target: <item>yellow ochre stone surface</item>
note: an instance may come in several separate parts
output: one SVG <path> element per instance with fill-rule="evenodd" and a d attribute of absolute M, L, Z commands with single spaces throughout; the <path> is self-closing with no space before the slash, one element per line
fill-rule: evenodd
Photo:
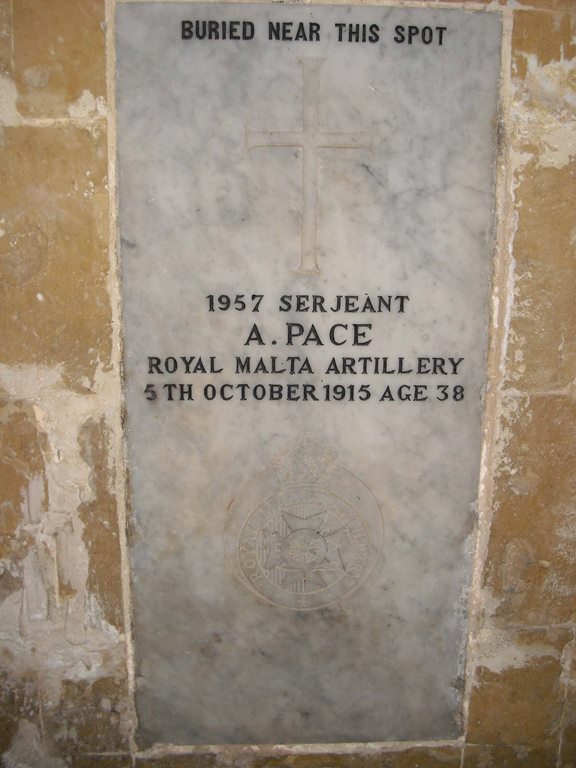
<path fill-rule="evenodd" d="M 555 752 L 542 749 L 528 749 L 522 746 L 487 746 L 467 745 L 464 750 L 464 760 L 462 768 L 555 768 L 557 764 Z"/>
<path fill-rule="evenodd" d="M 563 715 L 562 732 L 559 753 L 560 764 L 566 768 L 574 768 L 576 765 L 576 640 L 571 640 L 573 641 L 564 648 L 565 681 L 566 689 L 566 702 Z"/>
<path fill-rule="evenodd" d="M 510 631 L 493 656 L 486 658 L 485 665 L 477 669 L 475 686 L 471 694 L 467 738 L 471 743 L 499 745 L 514 745 L 530 750 L 543 750 L 544 754 L 556 755 L 558 734 L 561 724 L 566 690 L 563 669 L 563 651 L 572 639 L 572 631 L 564 629 L 552 629 L 544 631 Z"/>
<path fill-rule="evenodd" d="M 517 0 L 519 6 L 528 7 L 535 9 L 539 9 L 551 11 L 558 10 L 574 11 L 574 4 L 573 0 Z M 499 0 L 500 4 L 504 6 L 506 5 L 507 0 Z"/>
<path fill-rule="evenodd" d="M 0 0 L 0 77 L 5 76 L 10 76 L 12 72 L 11 17 L 11 7 L 10 0 Z"/>
<path fill-rule="evenodd" d="M 9 768 L 92 768 L 226 768 L 449 768 L 576 768 L 576 515 L 576 383 L 575 306 L 576 4 L 573 0 L 486 0 L 472 5 L 506 14 L 505 35 L 510 31 L 511 71 L 503 73 L 502 164 L 507 170 L 498 201 L 500 236 L 497 256 L 498 326 L 493 330 L 495 354 L 490 379 L 492 410 L 487 420 L 487 466 L 479 534 L 478 579 L 471 591 L 471 635 L 463 742 L 433 745 L 368 745 L 351 752 L 328 746 L 313 753 L 304 746 L 280 751 L 228 747 L 187 754 L 130 754 L 132 715 L 125 636 L 122 498 L 117 495 L 121 433 L 119 372 L 113 339 L 115 282 L 109 215 L 107 109 L 106 28 L 113 20 L 114 3 L 101 0 L 0 0 L 0 575 L 0 764 Z"/>
<path fill-rule="evenodd" d="M 105 68 L 105 32 L 104 19 L 105 3 L 101 0 L 13 0 L 14 58 L 14 75 L 18 93 L 17 107 L 21 115 L 31 117 L 59 117 L 73 115 L 79 109 L 96 110 L 106 93 Z"/>
<path fill-rule="evenodd" d="M 166 755 L 155 757 L 140 756 L 137 760 L 137 768 L 249 768 L 317 768 L 452 768 L 460 768 L 462 749 L 460 745 L 453 744 L 444 746 L 422 746 L 402 748 L 394 747 L 367 750 L 367 754 L 339 753 L 337 746 L 325 753 L 276 755 L 272 754 L 252 755 L 248 753 L 242 753 L 229 747 L 218 752 L 174 755 Z"/>
<path fill-rule="evenodd" d="M 539 66 L 544 66 L 554 62 L 564 61 L 569 62 L 573 59 L 576 52 L 576 44 L 573 37 L 574 25 L 574 13 L 555 14 L 542 12 L 517 11 L 514 16 L 513 43 L 514 58 L 513 65 L 513 74 L 522 79 L 526 77 L 528 70 L 528 60 L 529 56 L 536 56 Z M 571 8 L 573 12 L 575 6 L 567 4 L 557 6 L 560 8 Z"/>
<path fill-rule="evenodd" d="M 530 390 L 560 390 L 573 384 L 576 374 L 576 344 L 572 333 L 576 317 L 572 298 L 576 289 L 576 276 L 570 244 L 574 222 L 569 201 L 573 201 L 576 194 L 576 161 L 562 168 L 544 167 L 534 158 L 524 169 L 518 182 L 517 193 L 523 204 L 518 212 L 518 233 L 515 241 L 516 279 L 516 302 L 512 313 L 511 336 L 514 342 L 508 350 L 507 370 L 509 385 Z"/>
<path fill-rule="evenodd" d="M 574 561 L 574 550 L 576 539 L 576 521 L 572 505 L 576 494 L 576 402 L 570 397 L 541 395 L 523 399 L 510 425 L 511 434 L 498 479 L 494 502 L 497 509 L 492 525 L 484 582 L 498 602 L 493 614 L 498 623 L 533 625 L 561 623 L 574 621 L 576 610 L 576 565 Z"/>
<path fill-rule="evenodd" d="M 22 503 L 30 476 L 43 477 L 43 437 L 39 434 L 31 407 L 22 401 L 8 400 L 0 389 L 0 443 L 1 449 L 0 464 L 0 604 L 4 605 L 21 593 L 24 576 L 24 561 L 34 546 L 34 538 L 25 528 L 26 521 Z M 8 750 L 21 720 L 37 722 L 39 709 L 37 683 L 35 670 L 21 670 L 17 658 L 17 649 L 6 645 L 0 645 L 0 754 Z"/>
<path fill-rule="evenodd" d="M 574 341 L 575 235 L 576 79 L 574 65 L 575 14 L 516 11 L 513 17 L 509 158 L 513 181 L 514 209 L 511 231 L 510 310 L 494 472 L 494 487 L 486 559 L 484 564 L 473 683 L 470 694 L 467 741 L 492 746 L 465 748 L 465 765 L 575 766 L 576 762 L 573 705 L 574 676 L 573 655 L 576 608 L 576 528 L 574 512 L 576 465 L 576 349 Z"/>
<path fill-rule="evenodd" d="M 0 348 L 0 361 L 5 364 L 32 363 L 49 366 L 61 365 L 67 382 L 76 389 L 89 392 L 98 365 L 109 366 L 111 346 L 111 312 L 107 284 L 109 265 L 108 244 L 107 144 L 103 126 L 85 127 L 67 125 L 47 127 L 6 127 L 0 130 L 0 177 L 3 181 L 0 226 L 4 232 L 0 240 L 0 319 L 3 342 Z"/>

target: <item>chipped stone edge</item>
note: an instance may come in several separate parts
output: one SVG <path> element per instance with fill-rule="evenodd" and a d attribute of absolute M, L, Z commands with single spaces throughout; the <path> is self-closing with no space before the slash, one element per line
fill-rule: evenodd
<path fill-rule="evenodd" d="M 110 267 L 108 285 L 112 314 L 112 366 L 117 376 L 118 394 L 114 428 L 118 437 L 114 446 L 114 462 L 117 468 L 116 479 L 117 510 L 121 557 L 122 590 L 126 641 L 127 691 L 130 720 L 128 727 L 128 737 L 131 754 L 136 752 L 137 715 L 135 701 L 135 666 L 130 565 L 127 539 L 129 503 L 127 469 L 127 448 L 124 430 L 124 390 L 122 316 L 122 286 L 119 241 L 118 215 L 117 149 L 116 92 L 115 0 L 105 0 L 106 46 L 106 80 L 108 111 L 108 169 L 109 191 L 109 241 Z"/>
<path fill-rule="evenodd" d="M 511 152 L 512 120 L 511 112 L 512 94 L 511 78 L 513 10 L 505 7 L 502 11 L 502 38 L 499 124 L 498 128 L 499 140 L 496 175 L 496 199 L 493 285 L 485 405 L 478 497 L 478 517 L 476 531 L 476 548 L 473 560 L 473 570 L 469 596 L 468 640 L 466 658 L 465 688 L 463 702 L 464 736 L 468 730 L 470 692 L 475 684 L 475 671 L 480 657 L 479 638 L 486 606 L 482 586 L 484 565 L 487 557 L 493 511 L 494 482 L 498 458 L 498 448 L 508 439 L 501 433 L 503 409 L 501 393 L 504 376 L 514 290 L 514 263 L 512 248 L 516 227 L 514 212 L 513 175 L 510 159 Z"/>

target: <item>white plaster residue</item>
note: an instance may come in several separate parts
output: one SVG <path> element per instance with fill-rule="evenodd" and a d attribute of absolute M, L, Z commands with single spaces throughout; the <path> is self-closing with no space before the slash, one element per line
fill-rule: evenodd
<path fill-rule="evenodd" d="M 95 117 L 106 117 L 106 103 L 104 98 L 100 96 L 96 97 L 88 90 L 84 89 L 82 93 L 76 101 L 69 105 L 68 110 L 70 116 L 74 119 L 83 119 Z"/>
<path fill-rule="evenodd" d="M 518 162 L 508 143 L 505 163 L 510 175 L 506 175 L 509 188 L 502 192 L 498 202 L 500 211 L 499 219 L 506 224 L 502 232 L 502 249 L 506 254 L 506 267 L 504 271 L 501 323 L 499 331 L 500 341 L 500 348 L 497 356 L 499 377 L 498 388 L 501 388 L 510 374 L 507 370 L 507 354 L 509 346 L 513 340 L 511 326 L 516 289 L 516 261 L 513 254 L 514 241 L 518 225 L 518 214 L 507 207 L 514 195 L 515 186 L 513 180 L 512 169 Z M 515 390 L 508 390 L 507 394 L 498 399 L 495 412 L 497 426 L 494 436 L 495 443 L 493 475 L 510 467 L 510 462 L 506 455 L 506 449 L 512 436 L 509 426 L 510 422 L 518 412 L 521 405 L 521 399 Z M 509 88 L 504 86 L 502 96 L 505 115 L 509 102 Z M 509 60 L 510 52 L 508 47 L 506 69 L 510 66 Z M 506 120 L 507 131 L 511 130 L 509 120 Z M 508 40 L 511 33 L 511 27 L 508 28 Z"/>
<path fill-rule="evenodd" d="M 48 591 L 46 582 L 40 565 L 38 553 L 34 550 L 29 552 L 23 562 L 23 574 L 26 587 L 23 594 L 23 609 L 22 630 L 26 635 L 26 624 L 30 621 L 45 621 L 48 617 Z"/>
<path fill-rule="evenodd" d="M 4 75 L 0 74 L 0 125 L 18 125 L 22 123 L 22 119 L 16 108 L 17 98 L 17 91 L 16 86 L 12 79 Z"/>
<path fill-rule="evenodd" d="M 66 768 L 65 762 L 58 758 L 49 756 L 45 752 L 40 734 L 36 725 L 26 720 L 21 720 L 10 750 L 2 755 L 3 763 L 7 768 Z"/>
<path fill-rule="evenodd" d="M 494 471 L 495 475 L 505 472 L 512 474 L 516 471 L 508 452 L 508 446 L 514 435 L 513 425 L 516 421 L 521 410 L 524 409 L 523 417 L 526 422 L 530 419 L 532 414 L 531 410 L 527 409 L 528 397 L 519 391 L 509 388 L 501 397 L 498 406 L 499 425 L 496 436 L 495 467 Z"/>
<path fill-rule="evenodd" d="M 544 151 L 539 155 L 539 165 L 542 167 L 550 167 L 561 168 L 568 164 L 576 154 L 576 119 L 567 119 L 558 125 L 551 126 L 543 138 Z"/>
<path fill-rule="evenodd" d="M 7 643 L 14 643 L 19 647 L 21 642 L 19 637 L 20 629 L 20 617 L 22 606 L 22 592 L 16 591 L 0 602 L 0 643 L 3 647 Z"/>
<path fill-rule="evenodd" d="M 93 181 L 92 180 L 88 180 L 86 184 L 86 187 L 83 193 L 83 197 L 86 199 L 90 199 L 94 196 L 95 190 L 95 185 Z"/>
<path fill-rule="evenodd" d="M 494 628 L 486 628 L 481 631 L 478 642 L 478 665 L 486 668 L 495 673 L 501 673 L 508 668 L 520 668 L 529 666 L 532 661 L 543 657 L 560 658 L 560 651 L 552 645 L 542 642 L 530 644 L 521 644 L 507 632 L 495 630 Z"/>
<path fill-rule="evenodd" d="M 100 630 L 105 634 L 112 636 L 116 636 L 116 629 L 105 620 L 103 616 L 102 609 L 97 597 L 93 594 L 89 594 L 86 603 L 86 612 L 91 626 Z"/>
<path fill-rule="evenodd" d="M 539 167 L 564 168 L 576 154 L 576 91 L 573 85 L 576 63 L 552 62 L 541 67 L 536 56 L 526 54 L 527 72 L 525 81 L 518 85 L 515 100 L 515 129 L 521 144 L 530 144 L 537 152 L 518 151 L 514 153 L 514 164 L 516 168 L 524 167 L 537 154 Z"/>
<path fill-rule="evenodd" d="M 18 645 L 19 649 L 13 672 L 20 673 L 30 668 L 39 671 L 44 689 L 50 688 L 53 698 L 58 699 L 62 680 L 92 680 L 113 674 L 123 667 L 123 636 L 103 619 L 99 605 L 87 592 L 89 561 L 83 537 L 84 526 L 78 515 L 78 504 L 93 498 L 92 475 L 93 469 L 82 453 L 80 436 L 87 421 L 109 418 L 115 403 L 116 385 L 112 374 L 97 373 L 93 389 L 89 395 L 76 394 L 65 387 L 60 369 L 37 366 L 0 367 L 0 385 L 10 396 L 32 402 L 40 429 L 46 434 L 48 446 L 44 454 L 45 470 L 42 475 L 32 476 L 22 500 L 22 528 L 33 543 L 23 561 L 23 588 L 6 599 L 0 607 L 1 645 Z M 12 759 L 16 761 L 19 753 L 14 752 Z"/>
<path fill-rule="evenodd" d="M 576 688 L 576 681 L 571 674 L 573 665 L 576 658 L 576 640 L 573 640 L 564 646 L 561 659 L 562 664 L 561 675 L 561 683 L 565 686 L 571 686 L 572 688 Z"/>
<path fill-rule="evenodd" d="M 30 365 L 13 367 L 0 365 L 0 385 L 16 398 L 25 399 L 34 404 L 35 415 L 41 429 L 47 435 L 50 446 L 50 455 L 46 456 L 49 479 L 49 496 L 52 502 L 56 498 L 59 511 L 74 512 L 78 501 L 80 488 L 90 488 L 90 468 L 81 457 L 78 439 L 80 428 L 91 418 L 98 419 L 103 416 L 108 420 L 113 412 L 117 395 L 117 382 L 114 376 L 99 369 L 96 374 L 94 384 L 88 396 L 72 392 L 64 385 L 61 369 Z"/>
<path fill-rule="evenodd" d="M 69 105 L 68 110 L 70 116 L 77 119 L 81 119 L 92 115 L 96 109 L 96 101 L 94 96 L 89 90 L 85 89 L 75 102 Z"/>
<path fill-rule="evenodd" d="M 505 294 L 504 312 L 502 324 L 502 337 L 504 346 L 500 358 L 500 369 L 501 379 L 504 380 L 506 371 L 506 352 L 509 341 L 513 302 L 514 304 L 515 286 L 515 274 L 516 262 L 511 253 L 513 234 L 510 239 L 510 258 L 508 271 L 506 276 L 507 282 Z"/>
<path fill-rule="evenodd" d="M 576 108 L 576 90 L 574 86 L 574 75 L 576 71 L 576 61 L 551 62 L 545 65 L 540 65 L 536 56 L 529 53 L 526 57 L 527 65 L 527 73 L 525 81 L 525 85 L 531 96 L 556 113 L 559 107 L 563 106 Z"/>

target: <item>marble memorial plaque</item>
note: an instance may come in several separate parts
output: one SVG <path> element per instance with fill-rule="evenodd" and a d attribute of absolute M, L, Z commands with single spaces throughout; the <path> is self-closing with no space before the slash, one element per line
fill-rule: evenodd
<path fill-rule="evenodd" d="M 497 13 L 345 5 L 129 3 L 117 8 L 117 106 L 128 457 L 134 530 L 131 542 L 139 743 L 308 743 L 452 738 L 457 736 L 475 500 L 478 486 L 489 308 L 495 143 L 501 29 Z"/>

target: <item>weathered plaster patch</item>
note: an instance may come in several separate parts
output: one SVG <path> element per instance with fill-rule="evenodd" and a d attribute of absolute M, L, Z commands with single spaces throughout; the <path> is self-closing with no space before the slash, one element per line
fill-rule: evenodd
<path fill-rule="evenodd" d="M 493 470 L 495 477 L 508 473 L 512 474 L 515 472 L 513 459 L 507 450 L 515 435 L 514 426 L 521 413 L 523 419 L 529 420 L 531 416 L 531 411 L 529 407 L 529 397 L 523 392 L 509 388 L 501 393 L 499 404 L 499 427 L 495 439 L 496 443 L 495 450 L 495 465 Z"/>
<path fill-rule="evenodd" d="M 552 63 L 541 65 L 536 54 L 526 54 L 527 74 L 525 80 L 518 83 L 514 114 L 514 130 L 521 150 L 514 153 L 514 163 L 517 170 L 524 166 L 536 155 L 539 167 L 563 168 L 576 154 L 576 62 Z"/>
<path fill-rule="evenodd" d="M 511 630 L 496 629 L 492 626 L 484 628 L 479 634 L 478 643 L 478 664 L 494 673 L 501 673 L 510 668 L 522 668 L 530 665 L 533 660 L 549 657 L 556 659 L 561 659 L 561 649 L 542 640 L 531 643 L 524 643 L 521 637 L 515 637 L 515 632 Z"/>
<path fill-rule="evenodd" d="M 102 118 L 106 117 L 107 109 L 105 100 L 101 95 L 95 98 L 89 90 L 84 89 L 82 93 L 77 99 L 68 106 L 68 114 L 74 119 L 79 120 L 97 117 Z"/>
<path fill-rule="evenodd" d="M 93 0 L 52 0 L 48 3 L 39 3 L 35 0 L 19 0 L 12 4 L 13 72 L 18 89 L 18 108 L 23 116 L 31 118 L 59 118 L 68 116 L 67 107 L 80 97 L 84 88 L 95 95 L 104 94 L 105 88 L 104 35 L 100 25 L 104 15 L 104 3 Z"/>
<path fill-rule="evenodd" d="M 16 126 L 22 123 L 22 118 L 19 113 L 16 106 L 18 96 L 16 86 L 13 80 L 5 74 L 0 73 L 0 125 Z"/>
<path fill-rule="evenodd" d="M 513 73 L 522 79 L 527 75 L 527 57 L 531 54 L 536 55 L 540 64 L 544 66 L 552 62 L 570 63 L 576 54 L 576 44 L 574 40 L 573 24 L 574 20 L 573 14 L 567 13 L 550 13 L 526 10 L 515 12 L 514 19 L 513 44 L 516 54 L 514 60 Z M 544 0 L 548 7 L 554 0 Z M 567 0 L 568 5 L 572 0 Z"/>
<path fill-rule="evenodd" d="M 109 540 L 98 533 L 97 511 L 101 509 L 115 521 L 115 506 L 110 500 L 101 507 L 103 494 L 110 493 L 110 462 L 106 442 L 105 419 L 114 411 L 116 378 L 99 370 L 91 396 L 77 394 L 66 388 L 61 370 L 28 366 L 12 367 L 0 366 L 0 386 L 6 394 L 3 401 L 9 405 L 18 392 L 18 403 L 26 403 L 26 412 L 35 416 L 37 438 L 33 436 L 27 422 L 10 421 L 15 448 L 14 461 L 18 461 L 19 440 L 35 439 L 42 448 L 32 463 L 20 463 L 23 486 L 18 511 L 3 507 L 13 540 L 24 542 L 16 584 L 0 605 L 0 664 L 14 680 L 33 674 L 38 679 L 45 717 L 58 723 L 60 709 L 76 696 L 86 697 L 84 710 L 74 714 L 88 722 L 95 717 L 89 706 L 92 686 L 104 686 L 117 713 L 119 691 L 125 691 L 125 645 L 121 630 L 121 602 L 103 589 L 97 573 L 106 568 L 116 582 L 121 577 L 118 546 L 107 556 L 115 562 L 112 568 L 105 558 Z M 110 733 L 110 740 L 119 744 L 119 735 L 129 727 L 130 718 L 116 715 L 116 730 Z M 87 731 L 84 738 L 101 744 L 106 729 L 96 729 L 97 735 Z M 20 746 L 17 739 L 8 758 L 19 760 Z M 13 557 L 4 562 L 8 571 Z M 101 562 L 94 558 L 102 554 L 105 559 Z M 60 738 L 72 738 L 69 731 Z"/>
<path fill-rule="evenodd" d="M 100 622 L 107 620 L 120 629 L 123 625 L 123 612 L 121 586 L 121 560 L 118 524 L 114 491 L 115 472 L 109 462 L 112 460 L 108 445 L 111 435 L 103 417 L 99 421 L 90 418 L 83 426 L 79 437 L 82 456 L 91 469 L 90 482 L 92 490 L 92 498 L 85 501 L 78 508 L 79 515 L 84 524 L 83 539 L 91 560 L 99 562 L 99 567 L 90 569 L 88 576 L 88 589 L 93 598 L 91 608 L 96 611 Z"/>

